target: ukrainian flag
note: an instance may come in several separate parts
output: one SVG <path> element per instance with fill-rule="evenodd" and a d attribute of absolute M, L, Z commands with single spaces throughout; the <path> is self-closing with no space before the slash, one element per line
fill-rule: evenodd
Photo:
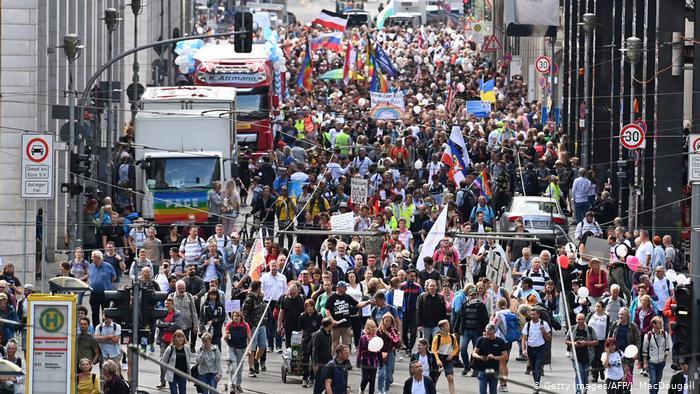
<path fill-rule="evenodd" d="M 484 83 L 483 76 L 480 85 L 480 92 L 481 100 L 492 103 L 496 103 L 495 88 L 495 82 L 494 78 Z"/>

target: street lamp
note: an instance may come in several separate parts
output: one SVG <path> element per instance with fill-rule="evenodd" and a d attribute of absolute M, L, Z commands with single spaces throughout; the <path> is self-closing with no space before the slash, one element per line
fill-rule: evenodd
<path fill-rule="evenodd" d="M 64 35 L 62 48 L 69 65 L 68 69 L 69 73 L 69 84 L 68 88 L 69 102 L 69 154 L 76 154 L 81 152 L 80 146 L 75 143 L 77 138 L 75 130 L 75 117 L 77 93 L 75 87 L 73 70 L 76 60 L 81 56 L 81 51 L 84 47 L 81 43 L 80 36 L 74 33 Z M 71 217 L 77 217 L 77 221 L 76 225 L 71 225 L 71 242 L 73 246 L 82 246 L 82 221 L 83 211 L 81 203 L 83 197 L 82 193 L 78 193 L 74 198 L 71 205 L 77 210 L 77 215 L 71 215 Z M 80 183 L 80 179 L 76 177 L 76 174 L 70 173 L 71 184 L 74 184 L 76 180 Z"/>
<path fill-rule="evenodd" d="M 641 39 L 633 36 L 625 40 L 626 46 L 624 50 L 626 60 L 630 65 L 630 90 L 629 113 L 629 123 L 632 124 L 635 120 L 634 102 L 635 98 L 635 84 L 636 64 L 639 60 L 641 55 L 642 43 Z M 639 184 L 639 165 L 635 164 L 634 169 L 634 187 L 630 187 L 629 194 L 628 224 L 630 229 L 636 229 L 638 210 L 638 202 L 639 194 L 636 192 Z M 620 155 L 620 160 L 622 160 L 622 155 Z"/>
<path fill-rule="evenodd" d="M 133 76 L 132 77 L 132 83 L 127 90 L 129 98 L 131 102 L 132 122 L 135 117 L 137 110 L 137 105 L 139 88 L 139 69 L 138 54 L 134 54 L 134 61 L 132 67 Z M 130 6 L 131 9 L 134 16 L 134 47 L 137 47 L 138 23 L 138 15 L 140 15 L 145 4 L 143 4 L 141 0 L 132 0 Z"/>
<path fill-rule="evenodd" d="M 116 128 L 114 128 L 113 109 L 112 99 L 113 91 L 113 81 L 112 66 L 110 65 L 107 71 L 108 86 L 107 97 L 107 135 L 105 140 L 110 142 L 107 149 L 113 149 L 116 145 L 117 137 Z M 118 29 L 119 23 L 122 19 L 119 16 L 118 10 L 114 8 L 105 9 L 103 18 L 108 32 L 108 57 L 112 59 L 113 43 L 113 33 Z M 107 185 L 108 195 L 112 196 L 111 184 Z M 112 160 L 104 160 L 105 165 Z"/>
<path fill-rule="evenodd" d="M 585 13 L 582 17 L 581 25 L 585 34 L 584 63 L 584 98 L 586 109 L 584 116 L 584 123 L 582 143 L 582 164 L 585 168 L 589 165 L 590 153 L 590 131 L 592 127 L 588 121 L 588 115 L 591 106 L 590 93 L 590 73 L 591 63 L 590 51 L 593 31 L 594 33 L 596 22 L 596 15 L 592 13 Z"/>

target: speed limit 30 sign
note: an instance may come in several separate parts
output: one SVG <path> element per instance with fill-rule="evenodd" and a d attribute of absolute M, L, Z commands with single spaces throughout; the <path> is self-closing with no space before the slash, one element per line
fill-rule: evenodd
<path fill-rule="evenodd" d="M 645 140 L 645 133 L 642 127 L 636 124 L 628 124 L 621 129 L 620 136 L 620 143 L 628 149 L 632 149 L 645 148 L 646 145 Z"/>
<path fill-rule="evenodd" d="M 535 67 L 538 72 L 541 73 L 545 74 L 549 72 L 551 67 L 551 62 L 549 57 L 545 56 L 540 56 L 536 59 L 535 63 Z"/>

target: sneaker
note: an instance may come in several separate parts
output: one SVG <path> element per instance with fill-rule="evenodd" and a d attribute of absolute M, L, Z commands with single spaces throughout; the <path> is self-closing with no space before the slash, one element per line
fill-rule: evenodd
<path fill-rule="evenodd" d="M 498 391 L 501 392 L 508 392 L 508 387 L 504 385 L 505 386 L 499 386 Z"/>
<path fill-rule="evenodd" d="M 155 352 L 155 348 L 153 344 L 151 344 L 149 348 L 150 353 L 154 353 Z"/>
<path fill-rule="evenodd" d="M 165 382 L 161 382 L 160 384 L 155 387 L 160 390 L 161 390 L 166 388 L 166 384 Z"/>
<path fill-rule="evenodd" d="M 472 372 L 470 376 L 472 377 L 476 377 L 478 376 L 478 372 L 475 370 L 473 371 Z"/>
<path fill-rule="evenodd" d="M 517 357 L 516 356 L 516 361 L 526 361 L 529 360 L 525 357 L 521 355 Z"/>
<path fill-rule="evenodd" d="M 239 393 L 243 393 L 244 392 L 241 386 L 242 385 L 236 385 L 235 387 L 237 392 Z"/>
<path fill-rule="evenodd" d="M 308 382 L 307 380 L 303 380 L 302 383 L 301 387 L 302 386 L 304 388 L 309 388 Z"/>
<path fill-rule="evenodd" d="M 266 364 L 263 362 L 260 363 L 260 368 L 263 372 L 267 371 Z"/>
<path fill-rule="evenodd" d="M 258 377 L 257 376 L 257 374 L 255 370 L 254 369 L 250 369 L 249 372 L 248 376 L 252 378 Z"/>
<path fill-rule="evenodd" d="M 531 372 L 531 368 L 530 370 L 529 365 L 526 369 L 525 374 L 530 374 Z"/>
<path fill-rule="evenodd" d="M 567 358 L 571 358 L 571 353 L 570 351 L 566 351 L 566 356 Z"/>
<path fill-rule="evenodd" d="M 128 363 L 122 363 L 122 370 L 126 371 L 127 369 L 128 371 Z"/>
<path fill-rule="evenodd" d="M 411 357 L 412 355 L 410 350 L 406 349 L 405 353 L 406 357 Z"/>
<path fill-rule="evenodd" d="M 278 348 L 276 352 L 279 354 L 281 354 L 283 352 L 282 348 Z"/>
<path fill-rule="evenodd" d="M 468 372 L 469 374 L 469 369 L 463 369 L 461 373 L 462 376 L 467 376 Z"/>

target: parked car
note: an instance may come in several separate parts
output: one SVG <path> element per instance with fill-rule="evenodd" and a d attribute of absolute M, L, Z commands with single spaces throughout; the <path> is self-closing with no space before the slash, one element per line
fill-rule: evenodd
<path fill-rule="evenodd" d="M 569 222 L 567 217 L 562 210 L 558 202 L 549 197 L 527 196 L 516 196 L 500 216 L 499 225 L 499 230 L 505 232 L 514 232 L 516 221 L 522 220 L 525 226 L 526 231 L 536 236 L 542 240 L 551 241 L 558 237 L 560 242 L 566 243 L 566 235 L 569 231 Z"/>

